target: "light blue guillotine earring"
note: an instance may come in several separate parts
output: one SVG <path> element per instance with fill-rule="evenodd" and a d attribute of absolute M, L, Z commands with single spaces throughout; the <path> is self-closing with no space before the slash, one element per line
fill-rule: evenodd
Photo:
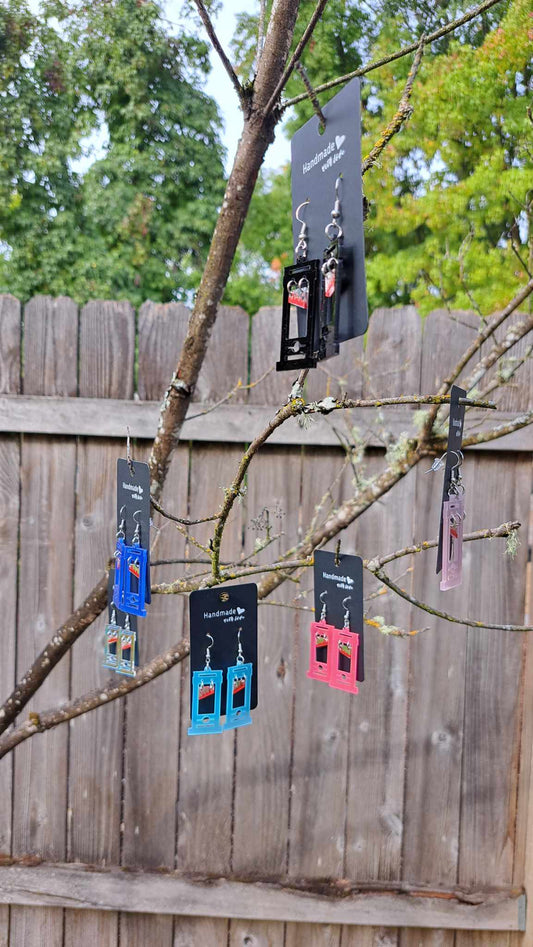
<path fill-rule="evenodd" d="M 245 663 L 240 638 L 242 628 L 238 629 L 238 651 L 235 665 L 227 668 L 226 720 L 224 729 L 228 730 L 247 725 L 252 723 L 250 710 L 251 698 L 251 684 L 253 668 L 252 663 Z"/>
<path fill-rule="evenodd" d="M 211 648 L 214 644 L 214 637 L 207 632 L 207 636 L 211 641 L 206 650 L 205 666 L 203 671 L 194 671 L 192 675 L 192 696 L 191 725 L 188 730 L 188 735 L 195 735 L 209 733 L 220 733 L 223 729 L 220 719 L 222 683 L 223 679 L 223 671 L 219 669 L 213 670 L 211 666 L 211 658 L 210 654 Z"/>

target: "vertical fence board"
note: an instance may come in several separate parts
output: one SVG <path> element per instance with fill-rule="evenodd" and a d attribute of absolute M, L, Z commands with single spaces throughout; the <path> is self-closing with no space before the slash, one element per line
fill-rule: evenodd
<path fill-rule="evenodd" d="M 236 794 L 232 868 L 235 873 L 283 874 L 286 869 L 289 793 L 293 669 L 292 664 L 292 633 L 295 611 L 265 604 L 259 606 L 259 663 L 258 672 L 259 704 L 253 715 L 253 725 L 237 732 Z M 292 450 L 270 448 L 251 466 L 247 494 L 248 519 L 245 549 L 247 553 L 253 549 L 255 539 L 265 540 L 265 529 L 254 528 L 254 522 L 269 513 L 272 535 L 283 532 L 281 539 L 272 544 L 256 559 L 260 562 L 271 562 L 285 551 L 297 533 L 300 492 L 299 460 Z M 272 597 L 275 601 L 291 599 L 297 592 L 292 583 L 286 583 Z M 257 746 L 264 748 L 259 757 L 254 750 Z"/>
<path fill-rule="evenodd" d="M 309 629 L 312 613 L 302 612 L 299 622 L 294 661 L 295 698 L 293 733 L 293 764 L 291 780 L 291 811 L 289 837 L 289 870 L 291 874 L 313 877 L 342 876 L 345 844 L 346 788 L 348 744 L 347 735 L 351 695 L 334 690 L 324 683 L 308 679 L 306 675 L 309 664 Z M 303 459 L 301 514 L 303 524 L 309 523 L 319 503 L 330 488 L 335 498 L 344 496 L 345 478 L 340 474 L 344 459 L 341 450 L 325 450 L 318 455 L 310 451 Z M 340 926 L 287 925 L 286 945 L 296 947 L 312 944 L 339 946 L 341 931 Z M 301 589 L 308 590 L 304 602 L 313 605 L 311 570 L 301 579 Z"/>
<path fill-rule="evenodd" d="M 229 947 L 285 947 L 285 925 L 280 922 L 260 922 L 235 920 L 231 922 L 231 929 L 229 941 Z"/>
<path fill-rule="evenodd" d="M 229 921 L 210 918 L 175 917 L 174 943 L 172 947 L 192 947 L 192 945 L 199 945 L 199 947 L 226 947 Z"/>
<path fill-rule="evenodd" d="M 285 947 L 326 947 L 340 947 L 341 927 L 338 925 L 294 923 L 288 923 L 287 927 Z"/>
<path fill-rule="evenodd" d="M 177 667 L 127 698 L 127 722 L 125 747 L 124 830 L 123 865 L 134 866 L 140 863 L 151 868 L 174 867 L 175 852 L 181 669 Z M 186 308 L 175 304 L 165 306 L 147 303 L 141 309 L 138 328 L 138 389 L 144 399 L 155 400 L 163 395 L 178 359 L 180 345 L 186 329 Z M 182 635 L 184 596 L 153 595 L 147 618 L 138 622 L 141 666 L 179 640 Z M 172 947 L 173 922 L 171 917 L 162 918 L 146 915 L 139 925 L 137 916 L 124 913 L 121 917 L 121 941 L 131 945 L 155 943 L 160 947 Z M 173 458 L 161 502 L 178 515 L 186 513 L 188 484 L 188 447 L 180 444 Z M 152 560 L 184 558 L 185 542 L 173 523 L 154 512 L 154 526 L 160 531 L 151 533 Z M 184 564 L 151 568 L 152 582 L 169 581 L 183 573 Z M 136 448 L 135 459 L 147 460 L 147 451 Z"/>
<path fill-rule="evenodd" d="M 0 667 L 0 685 L 4 695 L 11 693 L 15 682 L 15 673 L 17 606 L 17 571 L 19 520 L 19 482 L 20 440 L 17 435 L 0 436 L 0 545 L 2 557 L 2 568 L 0 572 L 0 598 L 2 609 L 4 634 Z M 20 392 L 21 362 L 20 342 L 21 338 L 21 320 L 20 303 L 12 296 L 0 295 L 0 393 L 16 394 Z M 0 852 L 8 856 L 11 852 L 12 836 L 12 802 L 13 754 L 0 765 Z M 9 934 L 9 908 L 3 905 L 0 909 L 0 942 L 7 945 Z"/>
<path fill-rule="evenodd" d="M 224 397 L 232 391 L 239 381 L 246 385 L 248 378 L 248 354 L 249 316 L 239 307 L 219 306 L 217 319 L 212 331 L 207 352 L 199 376 L 194 395 L 196 401 L 215 402 Z M 247 391 L 237 391 L 232 398 L 232 402 L 245 402 L 247 395 Z"/>
<path fill-rule="evenodd" d="M 217 735 L 189 736 L 187 732 L 190 722 L 189 665 L 187 661 L 182 671 L 186 680 L 182 695 L 181 747 L 178 811 L 178 868 L 192 870 L 230 872 L 232 820 L 232 790 L 235 732 L 230 731 Z M 194 518 L 214 511 L 220 506 L 224 488 L 232 479 L 241 452 L 239 448 L 233 448 L 222 453 L 215 447 L 195 447 L 192 455 L 190 480 L 195 489 L 190 499 L 190 516 Z M 241 543 L 242 511 L 240 504 L 236 504 L 222 543 L 222 560 L 239 556 Z M 203 542 L 207 542 L 212 530 L 212 523 L 191 527 L 191 532 Z M 205 559 L 200 550 L 190 545 L 191 560 L 198 556 Z M 195 566 L 194 571 L 201 571 L 200 566 Z"/>
<path fill-rule="evenodd" d="M 446 884 L 456 882 L 459 830 L 461 759 L 463 736 L 464 670 L 466 646 L 464 629 L 438 621 L 414 608 L 412 619 L 416 627 L 429 628 L 410 644 L 411 667 L 404 845 L 404 878 Z M 441 311 L 428 315 L 424 326 L 421 391 L 433 391 L 473 337 L 475 329 L 472 320 L 456 323 Z M 416 470 L 417 482 L 415 520 L 416 540 L 438 536 L 442 475 L 426 474 L 429 462 Z M 442 608 L 456 614 L 464 610 L 464 588 L 443 593 L 439 592 L 440 577 L 435 574 L 436 553 L 432 550 L 415 557 L 414 594 L 421 599 L 439 603 Z M 468 548 L 465 547 L 465 586 L 468 582 Z M 465 478 L 469 474 L 465 464 Z"/>
<path fill-rule="evenodd" d="M 69 857 L 99 864 L 118 864 L 120 860 L 120 841 L 123 707 L 119 701 L 70 722 L 70 746 L 69 801 L 71 816 Z M 103 439 L 97 442 L 81 441 L 78 450 L 78 473 L 75 576 L 75 600 L 79 600 L 102 574 L 114 547 L 116 459 L 123 451 L 117 444 Z M 131 398 L 133 390 L 134 320 L 132 308 L 126 303 L 88 303 L 80 314 L 80 397 Z M 72 654 L 72 692 L 80 694 L 105 681 L 110 674 L 102 667 L 104 614 L 74 646 Z M 113 913 L 103 919 L 91 916 L 91 912 L 73 912 L 66 915 L 66 928 L 71 939 L 81 942 L 97 942 L 97 936 L 113 944 L 117 928 L 117 915 Z"/>
<path fill-rule="evenodd" d="M 341 947 L 397 947 L 398 937 L 396 930 L 391 928 L 373 927 L 368 927 L 362 928 L 354 926 L 344 926 L 341 943 Z M 436 942 L 434 947 L 441 947 Z"/>
<path fill-rule="evenodd" d="M 141 400 L 149 400 L 162 401 L 176 367 L 186 333 L 189 311 L 182 303 L 160 304 L 146 301 L 140 308 L 138 318 L 138 369 L 137 390 Z"/>
<path fill-rule="evenodd" d="M 353 700 L 350 731 L 350 762 L 347 801 L 347 833 L 346 876 L 369 881 L 378 878 L 396 879 L 400 877 L 401 851 L 403 828 L 403 790 L 405 762 L 409 642 L 382 635 L 376 628 L 365 627 L 365 665 L 367 680 L 360 685 L 360 694 Z M 363 392 L 365 397 L 372 396 L 376 385 L 374 374 L 378 373 L 381 394 L 394 397 L 401 392 L 417 391 L 420 383 L 420 318 L 413 306 L 397 310 L 378 310 L 372 315 L 365 354 L 368 367 Z M 415 477 L 411 473 L 377 504 L 364 514 L 355 526 L 355 550 L 366 556 L 382 554 L 408 544 L 412 538 Z M 410 608 L 389 594 L 371 604 L 369 615 L 382 615 L 387 623 L 409 630 Z M 387 464 L 382 452 L 369 457 L 364 477 L 376 476 Z M 409 560 L 401 560 L 391 571 L 396 574 L 404 573 L 411 564 Z M 365 594 L 380 587 L 365 576 Z M 388 932 L 391 939 L 396 936 L 394 932 Z"/>
<path fill-rule="evenodd" d="M 182 701 L 178 805 L 177 864 L 182 869 L 228 872 L 231 868 L 232 838 L 234 811 L 233 787 L 236 745 L 236 734 L 230 731 L 217 735 L 194 737 L 187 734 L 190 718 L 189 666 L 187 661 L 182 670 Z M 248 349 L 249 317 L 238 307 L 221 307 L 195 392 L 195 399 L 216 402 L 231 391 L 239 379 L 246 385 L 248 378 Z M 195 445 L 191 455 L 189 511 L 191 518 L 208 515 L 219 509 L 224 497 L 224 490 L 234 478 L 243 449 L 238 447 L 221 450 L 220 445 L 206 446 Z M 237 559 L 241 556 L 244 506 L 237 502 L 228 521 L 222 542 L 221 561 Z M 216 947 L 227 942 L 229 927 L 227 921 L 212 921 L 202 935 L 202 943 L 207 947 Z M 204 544 L 208 544 L 213 531 L 213 522 L 191 527 L 190 532 Z M 189 543 L 189 558 L 206 558 L 205 554 Z M 233 396 L 238 401 L 246 401 L 247 391 L 240 391 Z"/>
<path fill-rule="evenodd" d="M 36 436 L 23 438 L 21 457 L 22 496 L 20 546 L 20 567 L 23 578 L 20 588 L 17 651 L 17 676 L 19 680 L 51 637 L 54 630 L 72 610 L 72 578 L 76 445 L 73 439 Z M 15 754 L 13 851 L 17 855 L 35 851 L 45 858 L 61 861 L 66 857 L 67 754 L 68 729 L 60 727 L 18 748 Z M 25 307 L 23 393 L 33 395 L 76 395 L 77 384 L 78 312 L 73 300 L 36 297 Z M 56 908 L 35 909 L 27 914 L 23 908 L 12 908 L 11 944 L 41 945 L 44 929 L 49 947 L 61 947 L 63 939 L 63 910 Z M 49 675 L 27 710 L 34 711 L 53 707 L 69 697 L 69 655 Z"/>
<path fill-rule="evenodd" d="M 270 404 L 274 406 L 280 406 L 286 401 L 297 373 L 283 372 L 276 372 L 275 365 L 280 353 L 281 311 L 279 307 L 263 307 L 252 318 L 252 340 L 250 362 L 250 382 L 256 382 L 268 372 L 266 376 L 260 383 L 249 391 L 248 401 L 252 404 Z"/>
<path fill-rule="evenodd" d="M 400 947 L 454 947 L 455 941 L 455 936 L 453 931 L 445 930 L 432 930 L 416 928 L 410 928 L 401 930 L 399 943 Z M 467 943 L 468 947 L 473 947 L 472 941 L 468 939 Z M 473 932 L 465 933 L 465 936 L 470 937 Z M 482 947 L 489 947 L 484 942 Z"/>
<path fill-rule="evenodd" d="M 467 655 L 465 677 L 465 731 L 462 782 L 462 813 L 459 858 L 459 881 L 464 884 L 503 883 L 512 881 L 514 844 L 515 838 L 519 747 L 518 716 L 523 658 L 522 636 L 503 632 L 469 628 L 467 632 Z M 468 615 L 491 621 L 522 622 L 524 613 L 524 587 L 520 577 L 525 571 L 526 545 L 519 547 L 515 563 L 504 556 L 503 544 L 493 544 L 482 552 L 478 549 L 468 601 Z M 475 526 L 517 518 L 527 522 L 530 492 L 530 462 L 527 458 L 507 460 L 503 454 L 475 460 L 475 482 L 484 486 L 468 497 Z M 500 935 L 498 940 L 487 938 L 485 947 L 506 947 L 510 937 Z M 456 947 L 466 947 L 471 944 L 463 932 L 457 932 Z M 481 554 L 483 558 L 484 581 L 482 586 L 477 580 Z M 490 719 L 490 733 L 486 727 Z"/>

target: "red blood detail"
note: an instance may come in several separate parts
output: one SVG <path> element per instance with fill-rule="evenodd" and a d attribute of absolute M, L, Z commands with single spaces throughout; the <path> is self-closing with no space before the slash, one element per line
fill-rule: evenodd
<path fill-rule="evenodd" d="M 325 289 L 324 287 L 325 296 L 329 298 L 333 295 L 335 291 L 336 279 L 336 275 L 335 270 L 328 272 L 325 276 Z"/>
<path fill-rule="evenodd" d="M 215 689 L 213 685 L 200 685 L 199 692 L 199 700 L 203 699 L 214 694 Z"/>
<path fill-rule="evenodd" d="M 294 305 L 300 308 L 304 309 L 308 309 L 308 295 L 307 290 L 297 289 L 289 292 L 288 299 L 289 305 Z"/>

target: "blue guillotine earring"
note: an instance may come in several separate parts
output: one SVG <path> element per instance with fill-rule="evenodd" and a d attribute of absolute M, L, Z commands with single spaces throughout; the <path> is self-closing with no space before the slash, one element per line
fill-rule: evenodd
<path fill-rule="evenodd" d="M 111 613 L 111 618 L 105 628 L 105 653 L 103 667 L 114 670 L 117 670 L 118 658 L 118 640 L 122 629 L 116 620 L 116 614 L 114 606 Z"/>
<path fill-rule="evenodd" d="M 132 516 L 135 522 L 135 529 L 131 545 L 127 545 L 122 541 L 121 555 L 119 603 L 114 599 L 115 603 L 120 610 L 142 617 L 146 617 L 146 586 L 148 555 L 148 550 L 141 547 L 140 536 L 140 525 L 136 517 L 141 511 L 137 509 Z M 119 551 L 118 543 L 116 555 Z"/>
<path fill-rule="evenodd" d="M 188 735 L 195 735 L 209 733 L 220 733 L 223 729 L 220 718 L 223 673 L 221 669 L 212 670 L 210 651 L 214 643 L 214 637 L 207 632 L 207 637 L 212 640 L 206 649 L 205 666 L 203 671 L 194 671 L 192 675 L 192 696 L 191 725 L 188 729 Z"/>
<path fill-rule="evenodd" d="M 252 723 L 250 710 L 251 698 L 251 683 L 253 667 L 251 663 L 245 663 L 240 638 L 242 628 L 238 629 L 238 651 L 235 665 L 227 668 L 227 676 L 226 721 L 224 729 L 228 730 L 247 725 Z"/>

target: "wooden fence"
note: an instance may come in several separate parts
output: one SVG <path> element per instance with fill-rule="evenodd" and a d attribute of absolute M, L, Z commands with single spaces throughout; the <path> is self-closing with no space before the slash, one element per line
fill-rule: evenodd
<path fill-rule="evenodd" d="M 369 602 L 370 611 L 405 629 L 429 629 L 410 639 L 391 638 L 366 629 L 366 680 L 357 697 L 324 688 L 306 679 L 308 612 L 266 604 L 260 606 L 260 702 L 251 727 L 213 737 L 189 738 L 187 663 L 130 696 L 26 742 L 0 764 L 0 943 L 14 947 L 152 947 L 267 947 L 509 947 L 533 943 L 533 918 L 525 935 L 525 889 L 530 873 L 527 838 L 532 730 L 532 664 L 526 636 L 441 623 L 388 594 Z M 33 298 L 22 311 L 16 299 L 0 296 L 0 505 L 2 633 L 1 692 L 6 695 L 59 624 L 96 581 L 112 550 L 116 458 L 124 454 L 127 425 L 136 439 L 136 457 L 143 459 L 187 324 L 184 306 L 144 304 L 137 315 L 126 302 L 91 302 L 80 311 L 70 299 Z M 264 309 L 251 320 L 239 309 L 221 310 L 182 439 L 176 452 L 164 496 L 166 508 L 192 516 L 216 511 L 243 447 L 288 394 L 290 376 L 273 373 L 208 414 L 200 415 L 238 383 L 259 378 L 276 361 L 279 312 Z M 522 623 L 527 615 L 528 534 L 533 436 L 530 429 L 468 453 L 464 466 L 469 530 L 521 519 L 521 545 L 511 561 L 501 540 L 466 545 L 463 588 L 441 595 L 432 552 L 399 562 L 395 572 L 417 595 L 459 616 Z M 229 525 L 221 556 L 231 559 L 252 551 L 266 507 L 278 538 L 267 554 L 282 552 L 306 527 L 324 493 L 346 498 L 354 486 L 338 437 L 368 439 L 367 476 L 383 464 L 383 440 L 370 428 L 376 414 L 359 412 L 316 420 L 305 429 L 289 421 L 251 466 L 245 497 Z M 362 362 L 362 340 L 344 345 L 341 355 L 310 375 L 309 399 L 344 390 L 354 397 L 431 392 L 476 331 L 470 315 L 433 312 L 423 325 L 415 308 L 373 313 Z M 342 550 L 372 556 L 436 534 L 441 479 L 418 468 L 345 532 Z M 49 677 L 29 709 L 42 710 L 103 684 L 103 620 L 88 630 Z M 148 620 L 140 623 L 142 664 L 178 640 L 187 628 L 187 604 L 179 596 L 155 596 Z M 190 559 L 202 554 L 159 517 L 156 558 Z M 499 417 L 531 406 L 532 374 L 527 367 L 525 379 L 505 395 Z M 413 412 L 399 408 L 384 419 L 396 433 L 413 427 Z M 190 565 L 157 567 L 157 580 L 171 579 Z M 287 582 L 273 598 L 290 603 L 299 590 Z M 310 576 L 302 580 L 300 604 L 309 603 Z M 195 530 L 201 541 L 209 537 L 207 524 Z"/>

